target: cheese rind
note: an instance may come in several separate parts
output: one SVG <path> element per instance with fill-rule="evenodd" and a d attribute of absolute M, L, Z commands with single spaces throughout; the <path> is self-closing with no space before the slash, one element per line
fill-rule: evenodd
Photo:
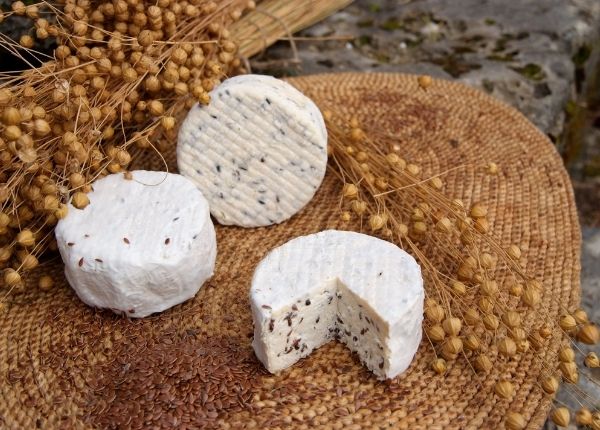
<path fill-rule="evenodd" d="M 329 230 L 320 233 L 299 237 L 273 250 L 261 262 L 253 275 L 250 298 L 254 322 L 253 347 L 258 358 L 270 372 L 274 373 L 286 368 L 330 340 L 337 338 L 358 354 L 364 364 L 379 378 L 392 378 L 404 371 L 410 364 L 421 341 L 424 293 L 420 267 L 411 256 L 393 244 L 367 235 L 351 232 Z"/>
<path fill-rule="evenodd" d="M 313 102 L 289 84 L 269 76 L 245 75 L 228 79 L 211 92 L 211 103 L 207 106 L 194 105 L 178 131 L 177 158 L 179 171 L 194 182 L 210 202 L 211 213 L 221 224 L 254 227 L 280 223 L 301 210 L 312 198 L 323 180 L 327 162 L 327 133 L 322 114 Z"/>
<path fill-rule="evenodd" d="M 55 231 L 58 247 L 65 265 L 66 278 L 81 300 L 93 307 L 112 309 L 115 313 L 124 313 L 130 317 L 143 317 L 156 312 L 160 312 L 193 297 L 205 281 L 213 275 L 216 257 L 216 238 L 207 203 L 202 194 L 191 182 L 182 176 L 163 172 L 133 171 L 131 180 L 125 179 L 123 174 L 110 175 L 93 183 L 93 191 L 88 194 L 91 203 L 81 211 L 69 205 L 69 214 L 58 223 Z"/>

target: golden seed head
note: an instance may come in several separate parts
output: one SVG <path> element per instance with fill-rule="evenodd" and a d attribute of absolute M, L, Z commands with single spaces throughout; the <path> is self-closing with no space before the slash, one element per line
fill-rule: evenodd
<path fill-rule="evenodd" d="M 21 129 L 18 126 L 14 125 L 10 125 L 5 128 L 4 133 L 4 137 L 9 141 L 13 141 L 17 140 L 21 137 L 22 133 Z"/>
<path fill-rule="evenodd" d="M 500 397 L 504 399 L 509 399 L 514 393 L 514 388 L 513 384 L 509 381 L 505 380 L 501 380 L 496 383 L 494 388 L 494 392 Z"/>
<path fill-rule="evenodd" d="M 51 289 L 53 287 L 54 283 L 52 277 L 51 277 L 47 275 L 40 277 L 38 281 L 38 287 L 43 291 L 47 291 Z"/>
<path fill-rule="evenodd" d="M 496 163 L 492 162 L 491 162 L 487 164 L 486 168 L 488 173 L 492 175 L 494 175 L 498 174 L 499 170 L 499 169 Z"/>
<path fill-rule="evenodd" d="M 17 243 L 22 246 L 25 247 L 31 247 L 35 245 L 35 238 L 32 232 L 28 229 L 24 229 L 17 234 L 16 239 Z"/>
<path fill-rule="evenodd" d="M 20 274 L 16 271 L 13 269 L 7 269 L 4 274 L 4 281 L 7 286 L 12 287 L 13 287 L 20 284 L 22 280 Z"/>
<path fill-rule="evenodd" d="M 488 212 L 486 206 L 480 203 L 476 203 L 474 204 L 473 204 L 470 210 L 470 213 L 471 217 L 476 218 L 481 218 L 486 216 Z"/>
<path fill-rule="evenodd" d="M 535 289 L 530 287 L 526 287 L 523 292 L 521 299 L 525 305 L 526 305 L 532 308 L 536 306 L 540 301 L 541 300 L 540 293 Z"/>
<path fill-rule="evenodd" d="M 584 360 L 585 365 L 590 368 L 596 368 L 600 367 L 600 361 L 596 353 L 594 352 L 589 352 L 586 356 Z"/>
<path fill-rule="evenodd" d="M 368 159 L 368 155 L 363 151 L 359 151 L 356 155 L 355 157 L 357 161 L 362 162 L 366 161 Z"/>
<path fill-rule="evenodd" d="M 443 233 L 448 233 L 451 231 L 452 227 L 452 223 L 449 218 L 445 217 L 443 217 L 439 219 L 439 220 L 436 224 L 436 230 L 437 230 Z"/>
<path fill-rule="evenodd" d="M 352 199 L 357 197 L 358 193 L 358 189 L 354 184 L 348 183 L 344 185 L 342 193 L 345 198 L 347 198 Z"/>
<path fill-rule="evenodd" d="M 559 354 L 559 360 L 562 362 L 574 362 L 575 360 L 575 353 L 573 349 L 569 347 L 564 347 L 560 349 Z"/>
<path fill-rule="evenodd" d="M 481 297 L 478 302 L 479 307 L 481 311 L 487 314 L 492 313 L 493 313 L 494 307 L 494 302 L 488 297 Z"/>
<path fill-rule="evenodd" d="M 419 208 L 414 208 L 411 218 L 414 221 L 421 221 L 424 219 L 424 215 L 423 211 Z"/>
<path fill-rule="evenodd" d="M 407 172 L 414 176 L 418 176 L 420 172 L 420 167 L 414 164 L 409 164 L 406 166 Z"/>
<path fill-rule="evenodd" d="M 600 340 L 600 334 L 599 330 L 597 326 L 591 323 L 588 323 L 579 328 L 577 335 L 577 339 L 581 342 L 589 345 L 593 345 L 597 344 Z"/>
<path fill-rule="evenodd" d="M 515 328 L 511 328 L 510 332 L 512 336 L 515 340 L 523 340 L 527 338 L 527 333 L 523 328 L 519 327 L 513 327 Z"/>
<path fill-rule="evenodd" d="M 544 338 L 543 338 L 538 334 L 540 333 L 533 333 L 528 336 L 528 339 L 532 347 L 536 350 L 540 349 L 544 342 Z"/>
<path fill-rule="evenodd" d="M 84 209 L 90 202 L 88 196 L 83 192 L 77 192 L 73 195 L 71 203 L 74 207 L 78 209 Z"/>
<path fill-rule="evenodd" d="M 517 351 L 523 353 L 527 352 L 529 350 L 530 344 L 528 340 L 524 339 L 520 340 L 517 340 L 516 343 L 517 347 Z"/>
<path fill-rule="evenodd" d="M 170 130 L 174 128 L 176 122 L 174 117 L 171 116 L 161 117 L 161 123 L 162 127 L 166 130 Z"/>
<path fill-rule="evenodd" d="M 572 314 L 578 324 L 583 324 L 588 322 L 588 317 L 587 312 L 583 309 L 580 308 L 575 310 Z"/>
<path fill-rule="evenodd" d="M 80 187 L 85 184 L 86 181 L 84 176 L 80 173 L 79 172 L 75 172 L 69 175 L 69 181 L 71 188 L 75 189 Z"/>
<path fill-rule="evenodd" d="M 510 338 L 509 337 L 505 337 L 499 341 L 498 344 L 498 349 L 499 353 L 505 356 L 510 357 L 514 356 L 516 354 L 517 350 L 517 346 L 515 342 Z"/>
<path fill-rule="evenodd" d="M 25 270 L 31 270 L 38 266 L 39 263 L 37 258 L 33 255 L 25 251 L 19 254 L 19 259 L 21 262 L 21 267 Z"/>
<path fill-rule="evenodd" d="M 482 253 L 480 258 L 480 262 L 482 267 L 488 269 L 494 269 L 496 265 L 496 260 L 491 254 L 487 253 Z"/>
<path fill-rule="evenodd" d="M 453 281 L 451 285 L 452 291 L 456 294 L 460 296 L 466 294 L 467 290 L 465 284 L 459 281 Z"/>
<path fill-rule="evenodd" d="M 379 189 L 382 190 L 386 190 L 388 186 L 388 182 L 385 178 L 381 177 L 378 177 L 375 182 L 375 186 Z"/>
<path fill-rule="evenodd" d="M 578 373 L 577 365 L 573 362 L 560 362 L 559 366 L 559 370 L 560 370 L 563 376 L 567 381 L 571 381 L 571 376 Z"/>
<path fill-rule="evenodd" d="M 443 344 L 441 352 L 442 356 L 447 360 L 452 360 L 456 358 L 457 354 L 463 350 L 463 344 L 461 339 L 457 337 L 451 337 L 446 340 L 447 341 Z"/>
<path fill-rule="evenodd" d="M 461 330 L 462 326 L 461 320 L 459 318 L 453 317 L 448 317 L 443 321 L 442 326 L 445 332 L 450 336 L 458 336 Z"/>
<path fill-rule="evenodd" d="M 402 238 L 405 238 L 408 234 L 408 230 L 409 232 L 408 226 L 404 224 L 399 224 L 397 228 L 398 235 Z"/>
<path fill-rule="evenodd" d="M 479 321 L 480 319 L 479 312 L 474 308 L 469 308 L 464 312 L 463 316 L 465 323 L 470 326 L 476 325 Z"/>
<path fill-rule="evenodd" d="M 371 230 L 376 231 L 384 227 L 385 223 L 384 219 L 381 215 L 375 214 L 376 215 L 372 215 L 369 219 L 369 225 L 371 229 Z"/>
<path fill-rule="evenodd" d="M 505 426 L 508 430 L 522 430 L 526 428 L 527 422 L 523 416 L 519 413 L 509 412 L 506 417 Z"/>
<path fill-rule="evenodd" d="M 350 221 L 352 217 L 351 213 L 347 211 L 343 211 L 340 216 L 341 220 L 345 222 Z"/>
<path fill-rule="evenodd" d="M 390 153 L 386 155 L 386 161 L 392 165 L 395 165 L 399 163 L 400 159 L 400 158 L 397 154 L 393 153 Z"/>
<path fill-rule="evenodd" d="M 497 294 L 498 290 L 497 282 L 493 280 L 484 280 L 481 284 L 480 289 L 481 293 L 487 296 L 493 297 Z"/>
<path fill-rule="evenodd" d="M 426 75 L 422 75 L 417 78 L 418 84 L 420 88 L 425 89 L 429 88 L 433 83 L 433 78 L 432 80 L 431 76 Z"/>
<path fill-rule="evenodd" d="M 11 219 L 10 216 L 3 212 L 0 212 L 0 227 L 5 227 L 9 224 Z"/>
<path fill-rule="evenodd" d="M 562 427 L 566 427 L 569 425 L 570 419 L 570 415 L 569 410 L 565 407 L 559 407 L 554 410 L 551 415 L 552 421 L 558 426 Z"/>
<path fill-rule="evenodd" d="M 473 364 L 476 371 L 480 372 L 487 373 L 492 369 L 493 365 L 491 361 L 487 355 L 485 355 L 481 354 L 476 357 Z"/>
<path fill-rule="evenodd" d="M 445 315 L 444 310 L 442 306 L 436 303 L 432 303 L 425 307 L 425 315 L 428 320 L 436 323 L 440 323 L 444 319 Z"/>
<path fill-rule="evenodd" d="M 367 205 L 365 201 L 359 200 L 353 200 L 351 204 L 351 208 L 357 215 L 361 215 L 365 213 L 367 209 Z"/>
<path fill-rule="evenodd" d="M 548 394 L 553 394 L 558 390 L 559 386 L 559 381 L 554 377 L 550 376 L 542 380 L 541 385 L 542 389 Z"/>
<path fill-rule="evenodd" d="M 22 121 L 22 117 L 20 112 L 18 108 L 12 107 L 6 107 L 2 115 L 2 120 L 5 125 L 17 125 Z"/>
<path fill-rule="evenodd" d="M 593 422 L 593 416 L 591 412 L 588 408 L 582 407 L 576 412 L 575 419 L 577 424 L 584 426 L 588 426 L 592 424 Z"/>
<path fill-rule="evenodd" d="M 518 260 L 520 259 L 522 254 L 520 248 L 516 245 L 513 244 L 508 247 L 506 251 L 509 257 L 514 260 Z"/>
<path fill-rule="evenodd" d="M 58 208 L 54 213 L 54 215 L 58 220 L 63 219 L 67 216 L 68 212 L 68 206 L 64 204 L 61 203 Z"/>
<path fill-rule="evenodd" d="M 427 337 L 433 342 L 437 343 L 443 341 L 445 338 L 445 332 L 441 325 L 432 325 L 434 326 L 427 327 L 426 330 Z"/>
<path fill-rule="evenodd" d="M 499 321 L 497 317 L 495 315 L 491 314 L 485 314 L 482 320 L 484 325 L 487 330 L 496 330 L 499 326 Z"/>
<path fill-rule="evenodd" d="M 489 230 L 489 221 L 485 218 L 481 217 L 483 218 L 476 218 L 474 224 L 475 229 L 480 233 L 484 234 L 488 232 Z"/>
<path fill-rule="evenodd" d="M 552 330 L 548 324 L 545 324 L 539 328 L 538 332 L 541 337 L 545 339 L 551 336 L 552 334 Z"/>
<path fill-rule="evenodd" d="M 423 234 L 427 232 L 427 226 L 424 222 L 420 221 L 418 221 L 413 224 L 413 232 L 418 235 Z"/>
<path fill-rule="evenodd" d="M 443 374 L 446 372 L 447 368 L 447 364 L 445 360 L 441 358 L 436 358 L 432 363 L 432 368 L 435 372 L 439 374 Z"/>
<path fill-rule="evenodd" d="M 365 136 L 363 130 L 359 128 L 352 128 L 350 134 L 350 139 L 357 142 L 362 140 Z"/>
<path fill-rule="evenodd" d="M 481 348 L 481 343 L 479 339 L 476 335 L 472 334 L 471 334 L 466 337 L 464 341 L 464 345 L 467 350 L 473 351 L 477 351 Z"/>
<path fill-rule="evenodd" d="M 568 332 L 573 330 L 577 327 L 577 323 L 574 317 L 568 314 L 563 314 L 560 318 L 559 322 L 560 326 L 563 330 Z"/>
<path fill-rule="evenodd" d="M 510 311 L 505 312 L 502 317 L 503 322 L 510 328 L 518 327 L 519 326 L 521 322 L 521 318 L 519 313 L 515 311 L 510 310 Z"/>
<path fill-rule="evenodd" d="M 53 212 L 57 210 L 59 206 L 59 202 L 57 198 L 55 196 L 51 195 L 46 195 L 43 201 L 43 205 L 44 209 L 48 211 Z"/>
<path fill-rule="evenodd" d="M 460 212 L 462 212 L 465 210 L 465 206 L 464 202 L 460 199 L 454 199 L 451 204 L 452 207 L 456 210 Z"/>
<path fill-rule="evenodd" d="M 441 190 L 443 187 L 443 181 L 438 177 L 434 177 L 430 182 L 431 186 L 434 188 L 438 190 Z"/>

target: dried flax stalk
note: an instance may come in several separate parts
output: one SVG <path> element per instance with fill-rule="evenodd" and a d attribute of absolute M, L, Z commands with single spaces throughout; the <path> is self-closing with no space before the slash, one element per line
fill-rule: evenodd
<path fill-rule="evenodd" d="M 558 330 L 571 335 L 571 344 L 562 346 L 557 362 L 549 362 L 543 353 L 539 355 L 546 377 L 537 383 L 547 395 L 555 396 L 560 379 L 571 387 L 570 394 L 583 406 L 578 413 L 584 419 L 589 418 L 587 407 L 593 408 L 599 401 L 575 385 L 580 376 L 598 384 L 592 373 L 579 369 L 576 363 L 577 355 L 585 355 L 577 348 L 576 341 L 588 344 L 598 344 L 598 329 L 582 308 L 571 312 L 566 308 L 557 322 L 536 307 L 541 300 L 542 282 L 527 275 L 520 264 L 521 250 L 515 244 L 503 249 L 491 234 L 485 205 L 476 202 L 469 208 L 460 200 L 454 199 L 444 191 L 444 171 L 430 177 L 424 177 L 420 166 L 402 158 L 400 142 L 376 129 L 363 130 L 356 118 L 341 118 L 330 112 L 324 112 L 329 133 L 329 147 L 332 170 L 343 183 L 339 215 L 344 222 L 359 218 L 363 229 L 395 243 L 412 253 L 422 267 L 426 292 L 424 334 L 432 346 L 435 354 L 431 367 L 434 372 L 444 375 L 451 360 L 466 359 L 474 371 L 485 374 L 493 368 L 495 359 L 504 362 L 530 350 L 544 350 L 543 345 Z M 500 380 L 495 387 L 495 394 L 502 399 L 511 399 L 515 391 L 511 380 Z M 516 411 L 512 411 L 506 421 L 507 429 L 523 429 L 527 421 Z M 558 425 L 566 425 L 570 419 L 560 407 L 551 416 Z M 497 175 L 500 167 L 492 162 L 478 167 L 491 175 Z M 597 355 L 589 352 L 585 357 L 586 367 L 599 367 Z M 419 77 L 419 85 L 424 88 L 431 84 L 431 78 Z M 596 415 L 595 426 L 600 426 L 600 415 Z M 501 284 L 499 279 L 508 279 Z"/>

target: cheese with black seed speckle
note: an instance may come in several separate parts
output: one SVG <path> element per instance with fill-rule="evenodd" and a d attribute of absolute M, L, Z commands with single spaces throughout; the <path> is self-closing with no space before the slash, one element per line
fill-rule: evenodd
<path fill-rule="evenodd" d="M 284 221 L 302 209 L 312 198 L 323 180 L 327 162 L 327 133 L 322 114 L 313 102 L 289 84 L 269 76 L 255 75 L 243 75 L 226 80 L 211 92 L 211 101 L 208 106 L 194 105 L 178 131 L 177 158 L 179 171 L 194 182 L 209 200 L 211 213 L 220 224 L 248 227 L 266 226 Z"/>
<path fill-rule="evenodd" d="M 57 224 L 55 231 L 57 243 L 65 266 L 66 278 L 82 301 L 93 307 L 107 308 L 130 317 L 143 317 L 156 312 L 160 312 L 193 297 L 214 271 L 216 255 L 216 239 L 207 201 L 193 183 L 182 176 L 163 172 L 132 171 L 132 179 L 126 179 L 122 173 L 110 175 L 93 183 L 93 191 L 88 194 L 90 204 L 81 210 L 69 205 L 68 215 Z"/>
<path fill-rule="evenodd" d="M 253 276 L 250 296 L 254 325 L 253 347 L 258 358 L 270 372 L 275 373 L 290 366 L 317 348 L 333 339 L 338 339 L 359 355 L 362 362 L 380 379 L 393 378 L 408 368 L 418 348 L 422 334 L 423 303 L 424 293 L 420 267 L 412 257 L 394 244 L 368 235 L 352 232 L 329 230 L 320 233 L 298 237 L 273 250 L 261 261 Z"/>

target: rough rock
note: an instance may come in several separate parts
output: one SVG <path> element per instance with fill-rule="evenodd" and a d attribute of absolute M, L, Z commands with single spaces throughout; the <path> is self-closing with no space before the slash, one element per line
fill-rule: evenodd
<path fill-rule="evenodd" d="M 297 42 L 302 74 L 350 70 L 425 73 L 444 78 L 453 78 L 481 88 L 516 107 L 552 138 L 558 138 L 563 130 L 566 102 L 576 97 L 576 83 L 590 56 L 593 43 L 600 38 L 600 2 L 592 0 L 522 0 L 514 3 L 501 0 L 460 0 L 374 1 L 360 0 L 326 20 L 304 31 L 302 35 L 339 40 Z M 268 58 L 292 58 L 289 44 L 280 43 L 269 50 Z"/>

